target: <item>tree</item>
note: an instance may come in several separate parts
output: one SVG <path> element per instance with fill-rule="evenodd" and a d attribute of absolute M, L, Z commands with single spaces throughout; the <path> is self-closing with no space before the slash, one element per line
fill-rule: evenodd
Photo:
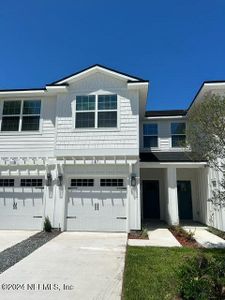
<path fill-rule="evenodd" d="M 191 149 L 193 159 L 197 159 L 206 161 L 209 167 L 214 168 L 220 175 L 219 185 L 213 192 L 210 200 L 216 205 L 225 206 L 225 97 L 209 93 L 205 95 L 204 100 L 195 103 L 188 113 L 187 136 L 187 142 Z"/>

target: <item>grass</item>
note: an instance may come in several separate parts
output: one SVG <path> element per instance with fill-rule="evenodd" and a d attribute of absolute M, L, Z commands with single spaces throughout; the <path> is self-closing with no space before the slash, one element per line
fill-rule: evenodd
<path fill-rule="evenodd" d="M 134 247 L 128 246 L 127 250 L 124 276 L 123 297 L 124 300 L 174 300 L 177 294 L 177 285 L 178 281 L 177 272 L 180 266 L 184 263 L 186 258 L 196 255 L 198 253 L 204 252 L 205 255 L 210 256 L 225 255 L 225 249 L 201 249 L 179 248 L 169 248 L 147 247 Z"/>

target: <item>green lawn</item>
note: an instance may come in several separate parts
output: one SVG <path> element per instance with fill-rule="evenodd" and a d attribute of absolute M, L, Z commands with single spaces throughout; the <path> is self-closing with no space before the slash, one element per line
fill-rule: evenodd
<path fill-rule="evenodd" d="M 198 252 L 204 252 L 205 255 L 210 256 L 225 255 L 225 249 L 221 250 L 213 249 L 214 250 L 200 249 L 176 248 L 137 247 L 128 246 L 127 250 L 125 270 L 124 276 L 123 297 L 124 300 L 146 300 L 150 299 L 155 300 L 173 300 L 177 293 L 177 276 L 176 272 L 181 264 L 185 261 L 186 258 L 194 255 Z"/>

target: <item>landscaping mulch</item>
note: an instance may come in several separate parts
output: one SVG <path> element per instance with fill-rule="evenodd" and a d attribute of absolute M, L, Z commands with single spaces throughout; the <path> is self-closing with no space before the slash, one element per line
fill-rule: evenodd
<path fill-rule="evenodd" d="M 1 252 L 0 253 L 0 274 L 17 263 L 24 258 L 29 255 L 43 245 L 57 236 L 62 232 L 54 230 L 51 232 L 43 232 L 45 231 L 40 232 L 17 244 Z"/>
<path fill-rule="evenodd" d="M 149 239 L 147 233 L 146 233 L 143 231 L 131 231 L 128 235 L 128 239 L 138 239 L 147 240 Z"/>
<path fill-rule="evenodd" d="M 173 228 L 173 226 L 169 228 L 170 231 L 178 241 L 183 247 L 192 248 L 202 248 L 202 246 L 198 244 L 194 238 L 188 235 L 188 234 L 185 230 L 181 228 L 177 229 L 178 228 L 174 226 Z"/>

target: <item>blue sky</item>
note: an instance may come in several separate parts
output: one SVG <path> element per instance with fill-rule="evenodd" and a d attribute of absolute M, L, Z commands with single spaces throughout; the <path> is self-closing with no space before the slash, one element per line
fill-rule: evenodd
<path fill-rule="evenodd" d="M 167 109 L 186 108 L 189 104 L 203 81 L 225 79 L 225 0 L 219 0 L 122 0 L 37 0 L 9 0 L 0 2 L 0 89 L 40 87 L 48 83 L 93 64 L 99 63 L 142 78 L 150 80 L 150 86 L 147 109 Z"/>

